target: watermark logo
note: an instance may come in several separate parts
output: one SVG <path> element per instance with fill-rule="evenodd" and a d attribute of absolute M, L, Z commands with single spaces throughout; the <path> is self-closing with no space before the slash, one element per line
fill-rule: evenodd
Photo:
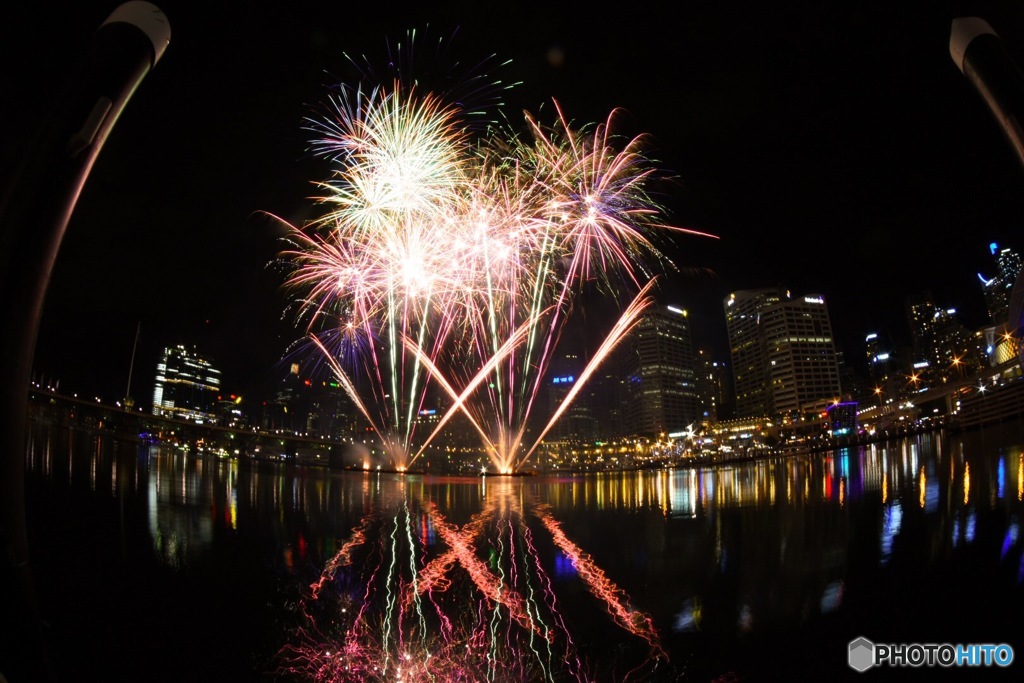
<path fill-rule="evenodd" d="M 848 663 L 851 668 L 859 672 L 863 672 L 874 666 L 918 667 L 922 666 L 961 667 L 1007 667 L 1014 661 L 1014 649 L 1009 644 L 962 644 L 936 643 L 922 644 L 917 643 L 903 644 L 877 644 L 863 637 L 859 637 L 848 643 Z"/>
<path fill-rule="evenodd" d="M 848 662 L 850 667 L 860 672 L 862 672 L 874 665 L 874 644 L 862 636 L 849 643 L 848 656 Z"/>

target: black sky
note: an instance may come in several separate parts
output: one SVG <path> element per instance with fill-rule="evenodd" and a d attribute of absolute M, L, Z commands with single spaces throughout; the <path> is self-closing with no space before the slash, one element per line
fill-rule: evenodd
<path fill-rule="evenodd" d="M 248 391 L 268 376 L 297 331 L 283 319 L 278 275 L 266 267 L 278 250 L 279 229 L 260 212 L 271 212 L 299 224 L 315 212 L 313 182 L 324 179 L 325 166 L 310 155 L 303 121 L 339 79 L 355 75 L 348 54 L 386 67 L 386 45 L 404 39 L 410 29 L 448 42 L 448 58 L 499 65 L 492 73 L 506 82 L 523 82 L 504 93 L 505 113 L 536 112 L 555 99 L 576 122 L 601 122 L 614 107 L 624 109 L 623 132 L 651 135 L 650 157 L 678 180 L 665 200 L 672 222 L 716 234 L 720 239 L 682 238 L 671 255 L 683 272 L 665 284 L 668 298 L 692 310 L 695 339 L 724 348 L 722 300 L 730 290 L 773 285 L 826 296 L 837 336 L 848 356 L 860 358 L 864 334 L 886 328 L 898 340 L 907 336 L 902 300 L 908 293 L 931 289 L 940 305 L 958 308 L 971 325 L 985 322 L 977 272 L 994 273 L 985 247 L 991 240 L 1024 250 L 1020 232 L 1024 171 L 984 103 L 948 55 L 951 18 L 975 14 L 990 21 L 1017 62 L 1024 64 L 1024 6 L 1016 2 L 629 3 L 610 9 L 509 2 L 421 4 L 317 2 L 154 2 L 168 16 L 172 37 L 166 53 L 131 99 L 99 157 L 70 222 L 49 289 L 35 360 L 38 375 L 61 378 L 63 388 L 115 398 L 125 389 L 136 329 L 141 329 L 132 393 L 148 401 L 157 352 L 166 344 L 200 342 L 223 367 L 226 389 Z M 0 92 L 4 93 L 4 126 L 0 141 L 5 183 L 40 117 L 59 102 L 61 88 L 94 31 L 118 4 L 92 1 L 4 8 L 0 22 Z"/>

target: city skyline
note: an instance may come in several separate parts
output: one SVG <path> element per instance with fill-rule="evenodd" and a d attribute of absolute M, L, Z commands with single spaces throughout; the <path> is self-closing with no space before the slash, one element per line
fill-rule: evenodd
<path fill-rule="evenodd" d="M 717 16 L 707 9 L 638 11 L 634 24 L 601 41 L 595 32 L 607 18 L 550 8 L 540 22 L 513 7 L 502 23 L 461 2 L 386 18 L 367 7 L 331 11 L 319 3 L 239 15 L 224 9 L 202 11 L 171 3 L 156 3 L 169 17 L 172 38 L 166 53 L 129 103 L 80 198 L 51 281 L 34 367 L 81 390 L 113 391 L 127 383 L 136 330 L 140 329 L 138 371 L 166 345 L 201 342 L 225 362 L 225 385 L 249 382 L 256 373 L 270 372 L 299 332 L 281 320 L 280 280 L 267 266 L 279 248 L 273 223 L 259 215 L 265 210 L 298 221 L 317 211 L 309 198 L 325 170 L 311 159 L 302 120 L 337 78 L 352 71 L 346 52 L 380 65 L 388 41 L 401 41 L 411 27 L 451 40 L 452 56 L 469 64 L 496 55 L 494 77 L 522 83 L 503 92 L 507 113 L 544 108 L 556 97 L 574 120 L 600 122 L 614 107 L 624 107 L 630 132 L 651 134 L 660 166 L 679 175 L 677 186 L 664 200 L 676 222 L 717 235 L 717 239 L 686 237 L 671 254 L 682 272 L 665 283 L 666 297 L 693 311 L 695 347 L 723 337 L 721 303 L 730 290 L 778 285 L 827 297 L 839 343 L 849 357 L 862 351 L 848 346 L 873 331 L 904 326 L 903 298 L 918 291 L 933 290 L 938 304 L 960 310 L 972 325 L 983 324 L 983 298 L 975 274 L 986 269 L 989 241 L 1012 245 L 1022 169 L 992 117 L 948 55 L 949 19 L 967 13 L 987 16 L 1018 60 L 1024 49 L 1022 10 L 999 3 L 915 8 L 901 19 L 867 9 L 839 12 L 797 6 L 784 15 Z M 6 85 L 17 103 L 2 145 L 5 186 L 15 147 L 57 97 L 59 84 L 95 29 L 118 3 L 77 3 L 55 19 L 39 8 L 19 8 L 2 35 Z M 772 34 L 775 20 L 789 23 L 789 29 Z"/>
<path fill-rule="evenodd" d="M 836 352 L 844 356 L 838 360 L 840 371 L 847 375 L 839 394 L 848 398 L 865 387 L 849 383 L 873 381 L 874 369 L 868 359 L 879 352 L 891 358 L 885 362 L 892 370 L 905 375 L 915 362 L 927 360 L 929 349 L 916 349 L 914 337 L 921 334 L 918 307 L 923 304 L 928 317 L 941 311 L 943 319 L 967 332 L 984 335 L 983 330 L 1000 331 L 1000 324 L 987 321 L 971 328 L 959 312 L 936 300 L 929 289 L 903 296 L 905 317 L 898 330 L 875 328 L 858 339 L 853 353 L 841 347 L 833 330 L 827 335 Z M 558 346 L 557 355 L 562 358 L 576 358 L 581 370 L 583 362 L 593 354 L 600 336 L 588 335 L 588 330 L 603 330 L 612 323 L 603 306 L 588 307 L 589 318 L 576 316 L 571 322 Z M 262 392 L 247 399 L 265 401 L 272 398 L 288 381 L 307 380 L 334 382 L 333 376 L 312 355 L 294 352 L 281 360 L 287 369 L 264 373 Z M 729 313 L 737 295 L 757 298 L 769 291 L 784 301 L 806 300 L 822 305 L 828 317 L 829 303 L 820 294 L 795 292 L 783 286 L 767 286 L 745 290 L 734 290 L 722 301 L 723 313 L 717 323 L 723 336 L 728 337 Z M 734 381 L 732 366 L 735 361 L 736 345 L 727 343 L 721 347 L 693 344 L 688 330 L 686 345 L 695 364 L 701 355 L 708 362 L 728 367 L 729 380 Z M 161 345 L 155 366 L 158 379 L 167 356 L 175 348 L 189 348 L 212 360 L 219 367 L 222 360 L 208 355 L 206 345 L 187 334 L 177 334 Z M 153 386 L 150 380 L 152 367 L 141 367 L 133 356 L 127 393 L 137 405 L 144 406 Z M 653 309 L 692 319 L 692 310 L 677 307 L 671 295 L 654 295 Z M 35 382 L 78 394 L 80 387 L 59 386 L 61 379 L 38 370 L 33 378 Z M 229 383 L 219 392 L 234 399 L 244 394 L 240 385 Z M 604 363 L 602 373 L 609 376 L 619 371 L 617 362 Z M 988 287 L 999 280 L 994 277 L 978 285 L 980 294 L 988 294 Z M 1014 249 L 1000 246 L 1000 252 L 1010 254 L 1014 263 L 1019 263 L 1020 257 Z M 119 401 L 122 397 L 117 392 L 96 398 Z M 1013 285 L 1016 271 L 1000 274 L 1008 277 Z M 556 377 L 563 371 L 553 368 L 546 375 Z M 636 343 L 624 338 L 618 348 Z"/>
<path fill-rule="evenodd" d="M 548 433 L 542 422 L 558 419 L 549 435 L 556 440 L 568 437 L 588 441 L 686 432 L 702 422 L 817 413 L 836 404 L 871 406 L 877 401 L 905 398 L 957 378 L 982 376 L 983 369 L 1004 363 L 1018 354 L 1016 343 L 1002 343 L 1003 323 L 969 330 L 953 311 L 936 304 L 929 292 L 907 300 L 907 324 L 914 339 L 912 346 L 894 347 L 889 334 L 869 334 L 859 361 L 842 361 L 834 342 L 826 300 L 819 295 L 795 295 L 781 287 L 734 291 L 725 303 L 730 349 L 727 360 L 714 360 L 705 349 L 693 349 L 686 310 L 653 301 L 591 380 L 585 378 L 595 350 L 574 343 L 559 345 L 538 397 L 549 404 L 531 422 L 530 432 Z M 186 415 L 186 419 L 219 424 L 247 424 L 254 427 L 316 432 L 323 438 L 351 437 L 372 426 L 335 377 L 319 375 L 300 363 L 291 364 L 288 376 L 261 395 L 242 397 L 234 387 L 221 387 L 217 360 L 181 344 L 165 348 L 156 368 L 152 407 L 153 415 Z M 985 282 L 988 294 L 1018 282 L 1022 258 L 1010 248 L 999 249 L 1001 275 Z M 431 388 L 415 422 L 435 427 L 452 399 Z M 563 416 L 560 404 L 585 380 L 583 392 Z M 1005 322 L 1006 300 L 992 296 L 993 316 Z M 447 436 L 473 437 L 469 424 L 447 428 Z M 133 398 L 136 410 L 149 413 L 150 405 Z M 52 380 L 44 385 L 54 391 Z M 370 400 L 361 394 L 358 402 Z"/>

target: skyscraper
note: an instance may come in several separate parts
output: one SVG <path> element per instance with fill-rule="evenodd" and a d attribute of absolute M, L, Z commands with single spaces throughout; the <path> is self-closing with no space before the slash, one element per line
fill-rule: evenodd
<path fill-rule="evenodd" d="M 773 415 L 795 415 L 822 411 L 841 397 L 841 386 L 838 360 L 827 307 L 821 295 L 813 294 L 782 301 L 766 308 L 761 315 L 761 329 L 765 341 L 767 369 L 771 390 Z"/>
<path fill-rule="evenodd" d="M 591 404 L 594 385 L 593 381 L 583 388 L 569 407 L 560 416 L 548 433 L 547 438 L 552 441 L 590 441 L 596 439 L 599 435 L 598 425 Z M 574 351 L 565 353 L 552 360 L 547 386 L 548 410 L 543 417 L 545 421 L 562 409 L 562 404 L 573 389 L 583 370 L 586 360 L 580 353 Z M 601 378 L 593 377 L 594 381 Z"/>
<path fill-rule="evenodd" d="M 191 420 L 200 423 L 217 421 L 216 404 L 220 390 L 220 371 L 214 368 L 209 360 L 196 352 L 195 348 L 178 345 L 173 347 L 166 347 L 157 366 L 152 411 L 154 415 Z"/>
<path fill-rule="evenodd" d="M 732 380 L 725 362 L 713 359 L 709 350 L 699 348 L 694 355 L 699 418 L 704 420 L 717 421 L 723 416 L 724 410 L 731 406 L 730 395 Z"/>
<path fill-rule="evenodd" d="M 899 363 L 894 351 L 892 341 L 888 334 L 884 332 L 867 334 L 865 341 L 865 350 L 870 383 L 869 389 L 873 392 L 875 400 L 880 404 L 885 401 L 897 398 L 902 391 L 904 382 L 899 370 Z"/>
<path fill-rule="evenodd" d="M 766 416 L 772 414 L 772 406 L 764 342 L 760 329 L 761 311 L 787 298 L 789 294 L 778 288 L 734 291 L 724 302 L 726 322 L 736 400 L 736 413 L 737 417 Z"/>
<path fill-rule="evenodd" d="M 826 304 L 822 296 L 814 294 L 795 299 L 780 287 L 733 292 L 724 302 L 735 386 L 738 417 L 774 416 L 799 414 L 821 410 L 842 396 L 837 354 Z"/>
<path fill-rule="evenodd" d="M 993 323 L 999 325 L 1006 322 L 1009 302 L 1014 285 L 1022 267 L 1022 260 L 1019 254 L 1009 248 L 1001 248 L 994 242 L 989 245 L 990 254 L 994 257 L 996 265 L 996 275 L 990 278 L 986 278 L 979 273 L 978 276 L 981 282 L 987 310 Z"/>
<path fill-rule="evenodd" d="M 917 389 L 923 389 L 973 372 L 984 365 L 985 351 L 985 341 L 984 336 L 965 327 L 957 318 L 955 309 L 945 309 L 937 306 L 929 290 L 907 297 L 907 313 L 913 341 L 914 361 L 913 381 Z"/>
<path fill-rule="evenodd" d="M 1014 298 L 1016 285 L 1022 271 L 1022 260 L 1019 254 L 1008 248 L 999 248 L 996 243 L 990 243 L 989 249 L 996 262 L 996 276 L 987 279 L 979 273 L 987 310 L 991 319 L 993 326 L 985 330 L 985 353 L 988 357 L 989 364 L 994 366 L 1019 356 L 1021 351 L 1019 330 L 1021 326 L 1020 301 L 1022 294 L 1019 290 Z"/>
<path fill-rule="evenodd" d="M 627 344 L 628 351 L 623 357 L 627 379 L 624 419 L 628 431 L 633 434 L 652 437 L 684 431 L 691 425 L 700 422 L 691 334 L 686 311 L 674 306 L 658 305 L 645 312 L 630 335 Z"/>

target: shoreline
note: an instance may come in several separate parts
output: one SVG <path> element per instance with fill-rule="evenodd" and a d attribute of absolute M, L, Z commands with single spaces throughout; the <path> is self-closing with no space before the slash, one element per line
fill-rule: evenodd
<path fill-rule="evenodd" d="M 968 436 L 989 429 L 1017 428 L 1024 435 L 1024 382 L 1019 381 L 1004 385 L 1001 397 L 990 393 L 988 402 L 972 407 L 967 421 L 955 415 L 944 415 L 920 421 L 910 426 L 834 438 L 819 437 L 809 441 L 778 447 L 755 447 L 729 453 L 655 458 L 650 462 L 632 466 L 601 467 L 598 463 L 587 467 L 553 468 L 533 467 L 510 473 L 490 471 L 437 471 L 429 467 L 406 470 L 373 466 L 345 461 L 351 454 L 352 443 L 261 432 L 254 430 L 188 423 L 160 418 L 140 412 L 37 390 L 31 391 L 27 419 L 29 425 L 46 425 L 106 435 L 143 444 L 148 443 L 182 448 L 191 457 L 206 455 L 247 464 L 267 464 L 321 468 L 336 472 L 374 472 L 430 476 L 489 478 L 587 474 L 598 472 L 622 472 L 664 469 L 688 469 L 794 456 L 809 455 L 896 441 L 905 438 L 943 431 Z M 174 443 L 152 437 L 154 425 L 161 425 L 172 433 L 181 432 L 181 439 Z M 270 441 L 288 442 L 289 446 L 259 455 L 254 445 Z M 213 452 L 195 448 L 195 444 L 208 441 L 222 444 Z M 234 448 L 228 452 L 223 443 L 230 443 Z"/>

